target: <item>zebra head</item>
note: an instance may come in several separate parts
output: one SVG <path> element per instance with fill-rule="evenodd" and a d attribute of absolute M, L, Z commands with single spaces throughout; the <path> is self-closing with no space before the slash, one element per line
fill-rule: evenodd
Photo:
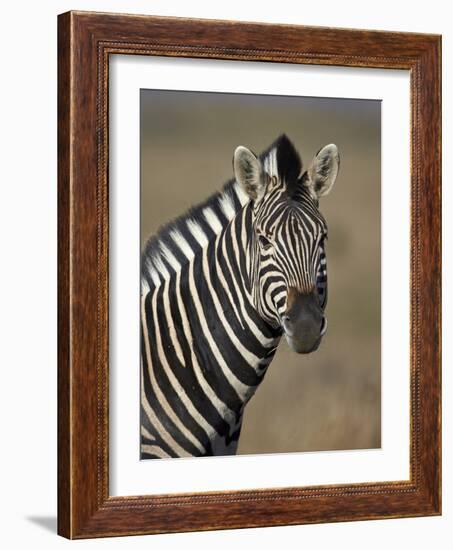
<path fill-rule="evenodd" d="M 301 159 L 290 140 L 283 134 L 268 151 L 259 157 L 241 145 L 235 151 L 233 163 L 236 180 L 250 199 L 251 227 L 248 244 L 249 254 L 248 276 L 254 305 L 262 318 L 275 329 L 282 330 L 291 348 L 298 353 L 309 353 L 317 349 L 327 327 L 325 312 L 327 297 L 327 269 L 325 247 L 327 236 L 327 224 L 318 208 L 319 198 L 329 193 L 335 181 L 339 167 L 339 157 L 336 145 L 331 144 L 324 147 L 316 154 L 307 170 L 303 171 Z"/>

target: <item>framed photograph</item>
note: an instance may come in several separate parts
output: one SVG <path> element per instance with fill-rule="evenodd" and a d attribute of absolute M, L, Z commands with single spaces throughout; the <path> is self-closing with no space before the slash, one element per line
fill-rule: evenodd
<path fill-rule="evenodd" d="M 440 225 L 441 199 L 440 67 L 442 39 L 435 35 L 77 12 L 59 15 L 58 198 L 59 209 L 58 532 L 67 538 L 79 538 L 436 515 L 441 514 Z"/>

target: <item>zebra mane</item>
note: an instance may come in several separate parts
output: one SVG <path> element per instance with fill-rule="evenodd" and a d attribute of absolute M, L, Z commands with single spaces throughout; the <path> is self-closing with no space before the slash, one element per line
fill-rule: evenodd
<path fill-rule="evenodd" d="M 203 202 L 188 209 L 185 213 L 160 227 L 156 233 L 149 238 L 144 247 L 142 254 L 142 285 L 147 281 L 149 287 L 154 286 L 156 287 L 169 276 L 169 268 L 174 264 L 175 248 L 182 248 L 187 261 L 193 257 L 194 253 L 187 241 L 189 237 L 196 240 L 202 245 L 204 240 L 208 242 L 211 238 L 215 238 L 236 214 L 249 200 L 235 180 L 232 179 L 225 183 L 222 189 L 216 192 Z"/>
<path fill-rule="evenodd" d="M 142 291 L 146 292 L 152 288 L 156 288 L 181 266 L 181 255 L 188 261 L 196 254 L 188 241 L 197 241 L 201 247 L 217 236 L 250 200 L 233 177 L 225 183 L 220 191 L 216 192 L 203 202 L 188 209 L 185 213 L 160 227 L 155 234 L 150 237 L 143 248 L 142 255 L 141 269 Z M 267 171 L 272 175 L 276 174 L 278 163 L 278 170 L 287 180 L 289 174 L 293 180 L 294 174 L 298 176 L 302 166 L 300 158 L 293 145 L 286 135 L 282 134 L 263 152 L 258 157 Z"/>

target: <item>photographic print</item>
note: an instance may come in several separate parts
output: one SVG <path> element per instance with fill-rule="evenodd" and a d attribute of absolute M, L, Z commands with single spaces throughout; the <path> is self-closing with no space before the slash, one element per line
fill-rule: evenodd
<path fill-rule="evenodd" d="M 441 39 L 440 35 L 83 12 L 66 12 L 58 20 L 58 332 L 58 532 L 67 539 L 438 515 L 441 511 L 441 170 Z"/>
<path fill-rule="evenodd" d="M 142 89 L 141 96 L 141 393 L 140 459 L 380 448 L 380 168 L 381 102 L 376 100 L 233 94 Z"/>

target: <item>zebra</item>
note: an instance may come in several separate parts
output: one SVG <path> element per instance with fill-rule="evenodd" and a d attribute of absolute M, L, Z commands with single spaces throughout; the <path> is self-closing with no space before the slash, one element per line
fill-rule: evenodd
<path fill-rule="evenodd" d="M 331 143 L 318 151 L 308 169 L 303 172 L 301 158 L 289 138 L 284 133 L 259 157 L 242 145 L 235 149 L 233 159 L 234 178 L 208 199 L 158 230 L 147 242 L 142 252 L 141 271 L 141 398 L 140 459 L 229 455 L 236 454 L 245 406 L 261 383 L 283 334 L 294 352 L 305 354 L 317 349 L 326 331 L 327 267 L 325 247 L 327 224 L 319 209 L 319 198 L 329 193 L 336 179 L 339 167 L 339 156 L 337 146 Z"/>

